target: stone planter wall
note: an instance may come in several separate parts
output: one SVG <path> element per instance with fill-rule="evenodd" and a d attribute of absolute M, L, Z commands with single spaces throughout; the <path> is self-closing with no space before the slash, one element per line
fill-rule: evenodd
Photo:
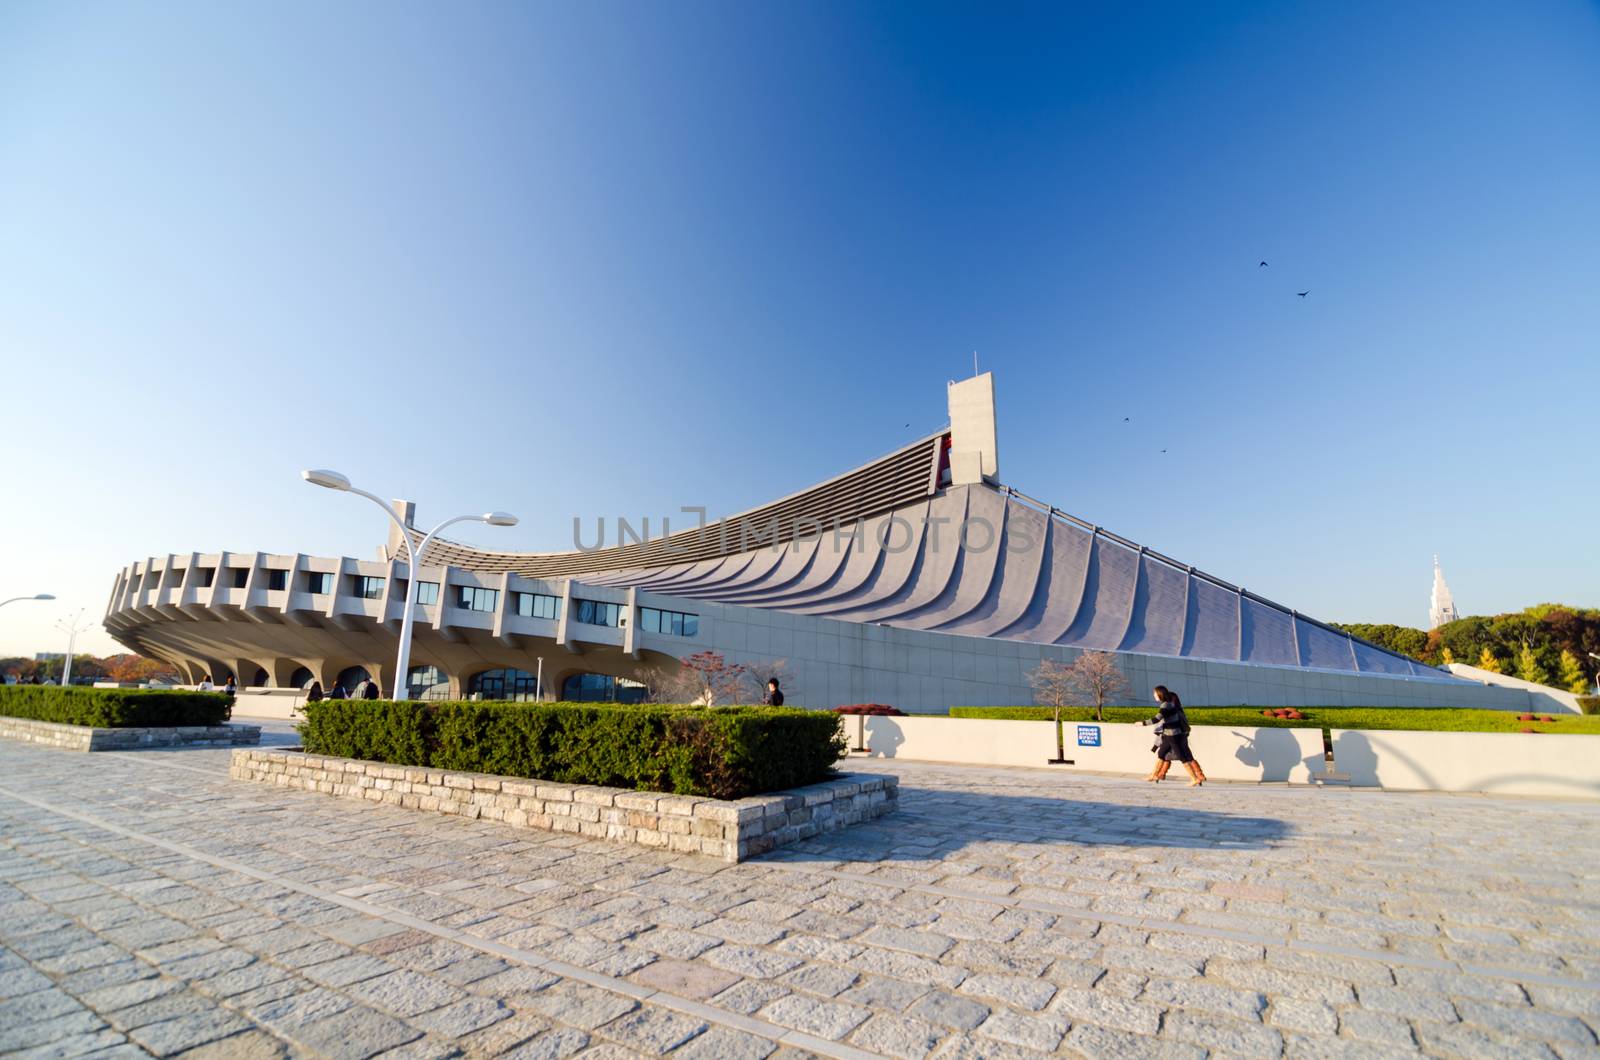
<path fill-rule="evenodd" d="M 236 750 L 232 756 L 231 774 L 234 778 L 400 806 L 411 809 L 501 821 L 512 826 L 571 833 L 736 862 L 818 834 L 881 816 L 897 809 L 898 777 L 852 773 L 812 786 L 731 801 L 438 770 L 307 754 L 296 750 Z"/>
<path fill-rule="evenodd" d="M 100 728 L 53 723 L 0 715 L 0 737 L 67 750 L 87 752 L 130 750 L 176 746 L 231 747 L 260 744 L 260 726 L 239 725 L 130 728 Z"/>

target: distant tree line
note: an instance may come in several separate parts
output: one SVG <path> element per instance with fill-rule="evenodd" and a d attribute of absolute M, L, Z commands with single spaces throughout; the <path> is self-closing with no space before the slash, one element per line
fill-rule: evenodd
<path fill-rule="evenodd" d="M 73 659 L 72 678 L 74 684 L 103 680 L 138 682 L 155 680 L 178 681 L 178 670 L 170 663 L 130 653 L 118 653 L 101 658 L 88 654 L 76 654 Z M 64 656 L 40 660 L 21 657 L 0 658 L 0 675 L 9 680 L 20 682 L 35 682 L 59 681 L 63 670 Z"/>
<path fill-rule="evenodd" d="M 1389 624 L 1334 624 L 1342 630 L 1434 667 L 1457 661 L 1578 693 L 1593 690 L 1597 663 L 1588 653 L 1600 654 L 1600 609 L 1587 609 L 1558 604 L 1541 604 L 1515 613 L 1461 618 L 1430 631 Z"/>

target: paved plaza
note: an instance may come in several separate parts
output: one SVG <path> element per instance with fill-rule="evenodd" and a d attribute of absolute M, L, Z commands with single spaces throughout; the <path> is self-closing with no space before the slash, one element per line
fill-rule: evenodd
<path fill-rule="evenodd" d="M 853 762 L 902 777 L 900 813 L 738 866 L 229 780 L 225 749 L 75 754 L 0 743 L 0 1052 L 7 1055 L 320 1056 L 711 1057 L 1344 1056 L 1600 1056 L 1600 807 L 1555 801 L 1224 785 L 1201 788 L 1040 771 Z M 264 744 L 291 742 L 285 727 L 269 725 Z"/>

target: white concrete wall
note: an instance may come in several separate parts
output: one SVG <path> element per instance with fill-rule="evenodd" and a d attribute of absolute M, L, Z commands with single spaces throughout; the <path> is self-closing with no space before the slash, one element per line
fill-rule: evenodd
<path fill-rule="evenodd" d="M 1529 711 L 1537 713 L 1582 713 L 1575 694 L 1545 685 L 1459 663 L 1448 664 L 1448 671 L 1453 675 L 1485 685 L 1521 690 L 1529 696 Z"/>
<path fill-rule="evenodd" d="M 1351 785 L 1389 789 L 1600 798 L 1600 737 L 1579 735 L 1332 730 L 1335 770 L 1350 777 Z"/>
<path fill-rule="evenodd" d="M 1055 738 L 1053 722 L 929 717 L 867 717 L 864 724 L 871 757 L 982 765 L 1047 767 L 1046 760 L 1055 757 Z M 1323 768 L 1321 732 L 1313 729 L 1214 727 L 1193 728 L 1190 739 L 1191 750 L 1209 777 L 1217 780 L 1307 782 Z M 1146 775 L 1154 765 L 1152 729 L 1141 725 L 1064 722 L 1066 756 L 1074 766 L 1048 766 L 1053 769 Z M 1100 746 L 1079 744 L 1081 728 L 1099 728 Z M 844 728 L 854 747 L 860 720 L 847 716 Z"/>
<path fill-rule="evenodd" d="M 303 693 L 297 689 L 247 688 L 236 691 L 232 715 L 234 719 L 248 718 L 300 719 L 292 711 L 304 701 Z"/>

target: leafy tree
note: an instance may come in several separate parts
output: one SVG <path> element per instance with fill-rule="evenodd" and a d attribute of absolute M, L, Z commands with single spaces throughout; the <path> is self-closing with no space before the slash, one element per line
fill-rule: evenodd
<path fill-rule="evenodd" d="M 1455 657 L 1448 647 L 1440 648 L 1440 660 L 1442 664 L 1447 666 L 1455 663 Z"/>
<path fill-rule="evenodd" d="M 1563 649 L 1560 654 L 1560 668 L 1559 685 L 1568 691 L 1581 695 L 1589 692 L 1589 685 L 1580 661 L 1572 651 Z"/>
<path fill-rule="evenodd" d="M 1502 673 L 1502 667 L 1499 660 L 1488 646 L 1484 646 L 1481 651 L 1477 665 L 1479 669 L 1495 673 Z"/>
<path fill-rule="evenodd" d="M 1550 679 L 1549 673 L 1540 663 L 1536 655 L 1528 643 L 1524 641 L 1519 652 L 1516 657 L 1516 674 L 1520 679 L 1540 684 L 1548 684 Z"/>

